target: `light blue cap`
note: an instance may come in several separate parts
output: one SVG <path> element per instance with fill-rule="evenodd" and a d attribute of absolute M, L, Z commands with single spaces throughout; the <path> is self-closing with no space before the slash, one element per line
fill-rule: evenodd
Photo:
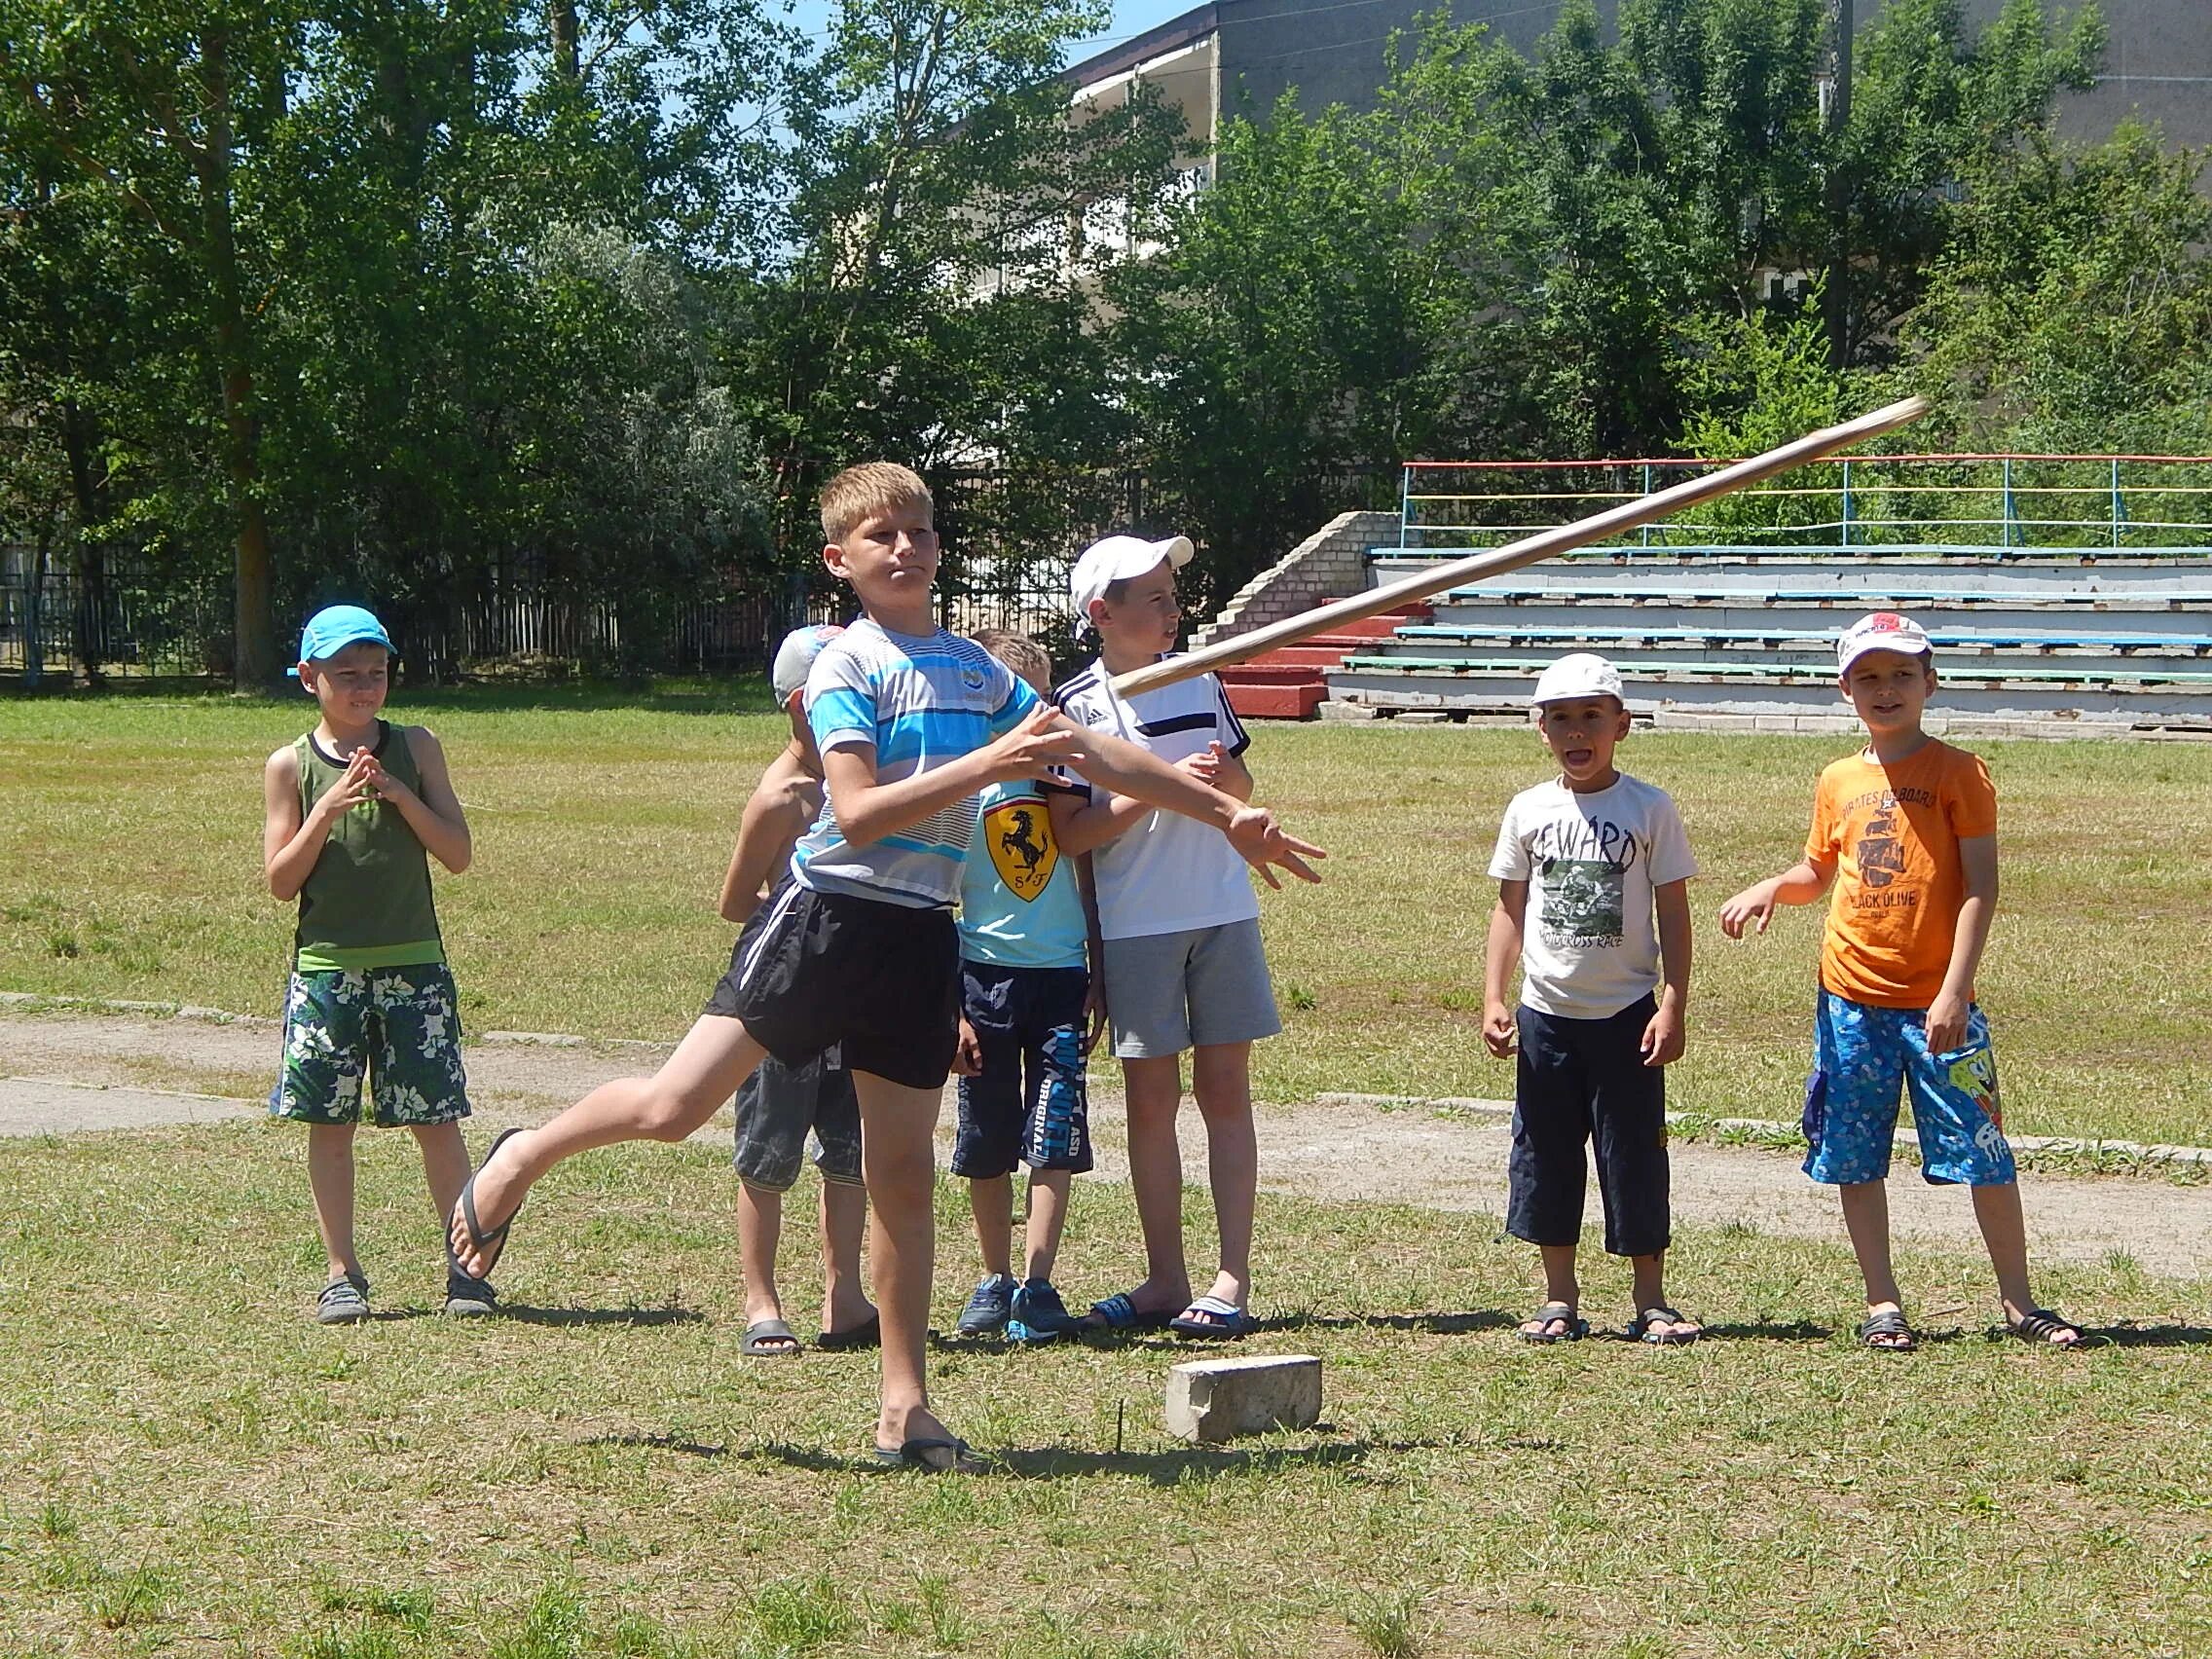
<path fill-rule="evenodd" d="M 308 621 L 301 636 L 300 661 L 316 662 L 327 660 L 351 644 L 366 642 L 383 645 L 388 653 L 396 650 L 381 622 L 371 611 L 358 606 L 342 605 L 325 608 Z M 288 672 L 296 679 L 298 671 L 296 666 Z"/>

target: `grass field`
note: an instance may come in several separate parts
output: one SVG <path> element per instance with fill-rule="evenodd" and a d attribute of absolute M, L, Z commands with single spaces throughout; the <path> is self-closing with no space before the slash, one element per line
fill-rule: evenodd
<path fill-rule="evenodd" d="M 477 836 L 477 867 L 437 890 L 467 1017 L 474 1026 L 672 1038 L 686 1026 L 724 962 L 731 933 L 711 911 L 739 806 L 781 730 L 758 688 L 674 686 L 652 695 L 580 690 L 399 696 L 393 713 L 429 723 L 444 737 Z M 2193 746 L 2087 743 L 1983 745 L 2003 796 L 2004 900 L 1982 988 L 2005 1061 L 2009 1126 L 2027 1131 L 2199 1143 L 2212 1138 L 2205 1061 L 2212 1044 L 2212 870 L 2197 827 L 2212 821 L 2212 768 Z M 0 704 L 0 988 L 276 1011 L 281 994 L 290 920 L 259 882 L 260 761 L 309 723 L 309 702 L 121 698 Z M 1483 872 L 1503 802 L 1543 771 L 1532 734 L 1443 728 L 1265 726 L 1252 756 L 1264 799 L 1333 852 L 1326 886 L 1265 897 L 1270 951 L 1288 1031 L 1259 1052 L 1258 1088 L 1278 1100 L 1331 1089 L 1498 1096 L 1512 1079 L 1480 1049 L 1480 952 L 1493 889 Z M 1706 874 L 1692 888 L 1700 929 L 1688 1055 L 1674 1075 L 1675 1103 L 1705 1115 L 1794 1119 L 1804 1066 L 1818 910 L 1786 912 L 1763 941 L 1731 947 L 1712 919 L 1725 896 L 1795 857 L 1817 768 L 1847 746 L 1842 740 L 1637 733 L 1623 762 L 1677 793 Z"/>
<path fill-rule="evenodd" d="M 1160 1432 L 1165 1344 L 940 1351 L 933 1361 L 940 1409 L 999 1464 L 973 1481 L 880 1475 L 861 1467 L 872 1408 L 872 1355 L 741 1360 L 727 1164 L 718 1149 L 645 1147 L 593 1155 L 534 1194 L 501 1278 L 519 1316 L 466 1326 L 424 1315 L 438 1269 L 416 1168 L 402 1137 L 364 1142 L 361 1231 L 382 1317 L 350 1332 L 318 1329 L 303 1316 L 317 1272 L 293 1140 L 245 1124 L 0 1145 L 0 1651 L 10 1655 L 199 1653 L 325 1659 L 1004 1655 L 1023 1659 L 1197 1659 L 1216 1655 L 1541 1655 L 1595 1659 L 2009 1659 L 2064 1650 L 2176 1657 L 2212 1648 L 2212 1398 L 2204 1386 L 2208 1287 L 2151 1281 L 2126 1259 L 2044 1274 L 2046 1290 L 2084 1322 L 2131 1321 L 2108 1346 L 2069 1357 L 1991 1338 L 1985 1265 L 1916 1254 L 1901 1262 L 1931 1343 L 1901 1361 L 1849 1344 L 1855 1278 L 1843 1250 L 1724 1226 L 1678 1241 L 1680 1281 L 1729 1288 L 1714 1342 L 1669 1353 L 1611 1339 L 1539 1351 L 1510 1339 L 1530 1266 L 1484 1216 L 1262 1199 L 1267 1328 L 1247 1348 L 1321 1354 L 1328 1382 L 1323 1426 L 1198 1452 Z M 1089 1290 L 1129 1274 L 1135 1225 L 1124 1189 L 1079 1182 L 1062 1282 Z M 940 1324 L 973 1245 L 945 1202 Z M 1610 1266 L 1591 1272 L 1591 1312 L 1620 1318 L 1627 1287 Z M 805 1228 L 792 1229 L 785 1266 L 802 1286 Z"/>

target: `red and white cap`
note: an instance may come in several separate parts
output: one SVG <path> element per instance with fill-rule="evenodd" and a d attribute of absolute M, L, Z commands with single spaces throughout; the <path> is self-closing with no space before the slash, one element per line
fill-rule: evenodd
<path fill-rule="evenodd" d="M 1846 673 L 1860 656 L 1875 650 L 1892 650 L 1909 654 L 1932 655 L 1933 645 L 1929 635 L 1918 623 L 1899 613 L 1878 610 L 1860 619 L 1843 632 L 1838 643 L 1838 673 Z"/>

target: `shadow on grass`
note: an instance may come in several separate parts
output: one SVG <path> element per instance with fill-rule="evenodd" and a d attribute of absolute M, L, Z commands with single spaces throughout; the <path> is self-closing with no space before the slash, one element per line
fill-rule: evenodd
<path fill-rule="evenodd" d="M 1404 1453 L 1436 1450 L 1445 1443 L 1425 1440 L 1381 1441 L 1362 1440 L 1280 1449 L 1190 1448 L 1159 1451 L 1086 1452 L 1063 1448 L 979 1452 L 993 1474 L 1031 1480 L 1057 1480 L 1109 1476 L 1135 1476 L 1162 1489 L 1272 1469 L 1326 1467 L 1355 1464 L 1377 1452 Z M 909 1472 L 866 1458 L 845 1456 L 814 1447 L 771 1442 L 730 1455 L 747 1459 L 768 1460 L 815 1472 L 887 1474 Z"/>
<path fill-rule="evenodd" d="M 2108 1327 L 2083 1327 L 2084 1341 L 2077 1346 L 2085 1348 L 2109 1346 L 2131 1347 L 2166 1347 L 2212 1346 L 2212 1328 L 2168 1323 L 2148 1325 L 2125 1322 Z M 1992 1327 L 1987 1334 L 1991 1341 L 2018 1341 L 2001 1327 Z"/>
<path fill-rule="evenodd" d="M 698 1310 L 676 1308 L 646 1309 L 607 1309 L 542 1308 L 502 1302 L 499 1316 L 516 1323 L 556 1327 L 623 1326 L 645 1328 L 705 1323 L 706 1315 Z"/>
<path fill-rule="evenodd" d="M 711 1445 L 667 1434 L 645 1434 L 629 1433 L 594 1436 L 580 1443 L 587 1446 L 601 1446 L 663 1451 L 705 1458 L 719 1458 L 729 1455 L 729 1449 L 722 1445 Z"/>
<path fill-rule="evenodd" d="M 1518 1325 L 1519 1317 L 1502 1309 L 1483 1309 L 1459 1312 L 1430 1311 L 1395 1314 L 1289 1314 L 1259 1320 L 1254 1328 L 1258 1332 L 1292 1332 L 1300 1330 L 1369 1329 L 1454 1336 L 1512 1328 Z"/>

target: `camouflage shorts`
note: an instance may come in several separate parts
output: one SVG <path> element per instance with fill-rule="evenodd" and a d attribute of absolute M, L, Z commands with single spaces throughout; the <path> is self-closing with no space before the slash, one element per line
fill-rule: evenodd
<path fill-rule="evenodd" d="M 350 1125 L 362 1118 L 364 1080 L 379 1126 L 427 1125 L 468 1117 L 457 993 L 451 973 L 443 963 L 351 971 L 294 970 L 287 994 L 283 1055 L 279 1079 L 269 1100 L 273 1116 L 311 1124 Z"/>

